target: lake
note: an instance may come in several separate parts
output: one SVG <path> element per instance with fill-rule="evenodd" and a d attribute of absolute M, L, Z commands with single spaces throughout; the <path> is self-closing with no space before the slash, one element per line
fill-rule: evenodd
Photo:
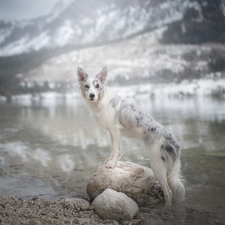
<path fill-rule="evenodd" d="M 12 195 L 25 198 L 30 198 L 36 196 L 49 200 L 53 200 L 61 196 L 76 196 L 81 197 L 86 195 L 86 185 L 90 176 L 99 169 L 110 154 L 110 141 L 108 133 L 95 122 L 80 98 L 56 98 L 52 99 L 32 100 L 28 99 L 15 101 L 11 103 L 0 102 L 0 194 Z M 175 135 L 181 147 L 182 173 L 185 179 L 186 195 L 185 205 L 190 209 L 197 210 L 204 210 L 224 219 L 225 204 L 225 100 L 208 97 L 196 97 L 174 98 L 164 97 L 152 98 L 147 94 L 140 94 L 133 99 L 136 103 Z M 138 144 L 130 140 L 124 140 L 121 160 L 133 162 L 145 166 L 150 166 L 148 152 Z"/>

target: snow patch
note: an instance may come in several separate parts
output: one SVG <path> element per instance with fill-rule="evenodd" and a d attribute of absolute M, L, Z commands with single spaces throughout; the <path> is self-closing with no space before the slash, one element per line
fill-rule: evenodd
<path fill-rule="evenodd" d="M 213 79 L 199 79 L 201 80 L 197 80 L 189 81 L 185 80 L 179 84 L 173 83 L 169 85 L 163 84 L 165 85 L 155 85 L 151 90 L 151 94 L 152 94 L 157 97 L 164 96 L 210 96 L 217 93 L 221 90 L 225 90 L 225 79 L 211 80 Z M 220 92 L 223 93 L 223 92 L 224 91 Z"/>
<path fill-rule="evenodd" d="M 28 35 L 24 36 L 24 37 L 20 39 L 15 42 L 11 43 L 8 45 L 2 48 L 1 48 L 0 52 L 0 56 L 7 56 L 15 54 L 19 54 L 23 52 L 28 52 L 29 50 L 28 46 L 26 44 L 29 40 L 29 36 Z"/>
<path fill-rule="evenodd" d="M 44 32 L 40 34 L 36 37 L 30 40 L 27 44 L 30 49 L 37 50 L 43 49 L 43 48 L 48 46 L 51 41 L 50 36 L 49 36 L 47 31 L 45 32 Z"/>
<path fill-rule="evenodd" d="M 60 27 L 57 32 L 55 40 L 56 45 L 61 46 L 63 46 L 71 42 L 72 41 L 75 34 L 75 32 L 73 28 L 70 26 L 72 26 L 71 21 L 67 20 L 66 22 L 65 20 L 64 26 Z"/>

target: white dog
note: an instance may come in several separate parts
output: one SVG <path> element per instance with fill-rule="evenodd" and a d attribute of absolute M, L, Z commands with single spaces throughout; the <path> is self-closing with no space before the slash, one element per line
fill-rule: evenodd
<path fill-rule="evenodd" d="M 180 148 L 172 134 L 166 130 L 163 126 L 158 123 L 149 115 L 143 111 L 136 105 L 125 100 L 106 87 L 107 67 L 103 68 L 101 72 L 94 77 L 89 77 L 82 69 L 78 67 L 77 74 L 82 96 L 97 122 L 109 132 L 111 140 L 111 155 L 105 162 L 105 166 L 108 168 L 114 168 L 116 165 L 118 160 L 121 156 L 121 145 L 123 136 L 137 139 L 144 143 L 149 152 L 151 167 L 156 178 L 162 187 L 167 205 L 171 205 L 171 203 L 178 203 L 184 200 L 185 193 L 185 189 L 179 177 L 180 173 Z"/>

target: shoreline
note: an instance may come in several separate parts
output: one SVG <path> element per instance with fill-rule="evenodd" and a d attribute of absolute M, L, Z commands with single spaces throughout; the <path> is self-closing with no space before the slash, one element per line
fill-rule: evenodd
<path fill-rule="evenodd" d="M 0 225 L 6 225 L 10 224 L 17 225 L 31 225 L 66 224 L 97 225 L 95 224 L 104 225 L 145 225 L 164 224 L 168 225 L 189 223 L 204 224 L 210 223 L 211 224 L 222 224 L 225 222 L 225 218 L 219 218 L 207 211 L 194 209 L 189 207 L 185 203 L 174 206 L 168 208 L 164 208 L 164 200 L 157 205 L 145 207 L 140 207 L 138 212 L 132 220 L 128 221 L 104 220 L 96 213 L 92 206 L 88 201 L 81 198 L 60 198 L 54 201 L 49 201 L 35 197 L 31 199 L 25 199 L 12 196 L 0 195 Z"/>
<path fill-rule="evenodd" d="M 195 97 L 212 97 L 225 98 L 225 78 L 221 77 L 221 73 L 217 73 L 220 74 L 213 79 L 213 74 L 208 76 L 208 78 L 194 79 L 190 81 L 188 80 L 184 80 L 180 83 L 172 82 L 168 84 L 153 84 L 151 83 L 139 85 L 115 86 L 109 86 L 109 88 L 113 90 L 123 97 L 130 98 L 134 98 L 137 96 L 147 95 L 150 98 L 154 97 L 161 98 L 168 97 L 181 98 L 188 97 L 186 98 Z M 12 95 L 12 101 L 26 100 L 33 101 L 51 100 L 64 99 L 64 100 L 79 99 L 80 95 L 79 91 L 67 92 L 63 93 L 52 91 L 42 92 L 33 94 L 31 93 L 16 95 Z M 0 102 L 6 102 L 7 98 L 0 95 Z"/>
<path fill-rule="evenodd" d="M 0 195 L 0 224 L 11 224 L 15 225 L 20 224 L 28 225 L 63 224 L 94 224 L 119 225 L 118 221 L 112 220 L 104 220 L 95 212 L 93 208 L 89 202 L 83 199 L 77 198 L 60 198 L 55 201 L 47 201 L 41 198 L 24 199 L 12 196 Z M 140 219 L 134 219 L 130 221 L 124 221 L 126 225 L 133 225 L 140 224 Z"/>

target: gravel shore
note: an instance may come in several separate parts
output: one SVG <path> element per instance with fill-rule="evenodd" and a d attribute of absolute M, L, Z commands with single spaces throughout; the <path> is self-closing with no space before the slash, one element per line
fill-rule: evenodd
<path fill-rule="evenodd" d="M 90 203 L 86 200 L 79 198 L 61 198 L 55 201 L 47 201 L 41 198 L 24 199 L 16 197 L 1 195 L 0 198 L 0 225 L 52 225 L 50 224 L 59 225 L 104 225 L 170 225 L 177 225 L 193 223 L 198 224 L 225 224 L 225 217 L 219 217 L 209 212 L 202 210 L 198 210 L 182 205 L 168 209 L 163 209 L 163 201 L 158 208 L 150 207 L 145 208 L 143 207 L 139 208 L 139 211 L 133 220 L 127 221 L 104 220 L 96 213 Z"/>
<path fill-rule="evenodd" d="M 89 203 L 88 201 L 82 199 L 74 198 L 71 199 L 67 198 L 62 198 L 55 201 L 46 201 L 41 198 L 25 199 L 9 196 L 0 196 L 0 224 L 3 225 L 9 224 L 12 225 L 20 225 L 22 224 L 27 225 L 62 224 L 94 224 L 117 225 L 121 224 L 126 225 L 131 225 L 141 224 L 139 219 L 134 219 L 131 221 L 124 221 L 104 220 L 100 218 Z"/>

